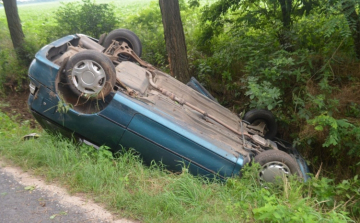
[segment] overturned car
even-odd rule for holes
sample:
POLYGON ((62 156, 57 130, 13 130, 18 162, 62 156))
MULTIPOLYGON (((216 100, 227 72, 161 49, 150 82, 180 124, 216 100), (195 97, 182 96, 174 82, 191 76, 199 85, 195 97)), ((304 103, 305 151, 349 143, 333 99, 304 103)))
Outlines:
POLYGON ((275 137, 277 128, 274 116, 267 110, 250 110, 242 119, 217 103, 206 90, 194 78, 186 85, 167 74, 160 71, 140 58, 142 49, 140 40, 132 31, 119 29, 109 33, 106 37, 102 36, 99 40, 80 34, 66 36, 42 48, 36 55, 29 68, 30 90, 28 105, 34 117, 46 130, 59 132, 96 147, 106 145, 116 152, 124 148, 134 148, 147 164, 154 160, 163 163, 169 170, 180 171, 185 164, 191 173, 224 178, 239 175, 242 168, 248 163, 257 162, 261 165, 259 180, 272 182, 278 176, 287 176, 294 174, 307 179, 308 167, 296 149, 286 142, 275 137))

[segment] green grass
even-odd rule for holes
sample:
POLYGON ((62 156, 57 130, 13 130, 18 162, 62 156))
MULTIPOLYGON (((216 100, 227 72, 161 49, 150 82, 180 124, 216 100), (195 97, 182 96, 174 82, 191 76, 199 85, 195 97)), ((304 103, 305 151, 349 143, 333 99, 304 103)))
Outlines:
MULTIPOLYGON (((32 4, 20 5, 18 7, 18 11, 20 18, 22 22, 22 27, 25 35, 27 39, 33 42, 38 44, 37 48, 48 43, 46 39, 46 35, 47 27, 55 26, 56 22, 54 16, 55 11, 61 6, 61 2, 65 3, 71 1, 69 0, 66 1, 37 3, 32 4)), ((114 1, 108 0, 97 0, 96 3, 110 3, 114 4, 117 9, 117 16, 122 19, 126 19, 129 15, 133 15, 143 8, 148 6, 153 0, 131 0, 133 1, 121 0, 114 1)), ((11 45, 10 36, 7 27, 7 22, 5 12, 2 8, 0 11, 0 33, 1 39, 7 39, 6 43, 1 43, 1 45, 10 47, 11 45)))
MULTIPOLYGON (((248 169, 241 180, 236 178, 230 179, 226 182, 212 182, 206 179, 192 176, 185 171, 180 174, 169 173, 156 163, 149 167, 143 165, 139 157, 128 151, 114 158, 109 151, 103 148, 96 150, 91 147, 83 145, 77 146, 67 140, 41 132, 42 136, 38 140, 20 141, 22 136, 35 130, 28 127, 26 121, 20 125, 4 114, 0 112, 0 156, 12 161, 13 163, 44 177, 49 181, 55 181, 67 188, 73 193, 80 192, 94 198, 95 201, 105 204, 106 208, 124 217, 139 220, 143 222, 254 222, 262 220, 266 222, 348 222, 349 218, 344 206, 332 210, 334 206, 327 207, 323 202, 330 197, 311 196, 303 198, 303 194, 316 194, 320 192, 314 187, 292 180, 279 187, 270 186, 265 188, 257 183, 255 167, 248 169)), ((318 185, 322 181, 313 181, 318 185)))
MULTIPOLYGON (((61 6, 61 2, 73 2, 70 0, 65 0, 67 1, 48 2, 20 5, 18 7, 19 16, 20 16, 24 30, 26 30, 29 25, 34 24, 40 25, 47 20, 52 17, 57 8, 61 6)), ((97 0, 96 3, 113 3, 118 10, 118 14, 124 17, 126 17, 137 12, 143 8, 149 5, 153 0, 130 0, 132 1, 124 0, 118 0, 114 1, 108 0, 97 0)), ((0 22, 6 22, 5 10, 0 10, 0 22)))

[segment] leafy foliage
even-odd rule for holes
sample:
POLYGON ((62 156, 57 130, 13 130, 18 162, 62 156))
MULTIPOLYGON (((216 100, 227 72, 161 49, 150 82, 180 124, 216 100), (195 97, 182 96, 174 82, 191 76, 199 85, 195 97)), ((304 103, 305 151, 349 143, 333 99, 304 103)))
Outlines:
POLYGON ((158 3, 153 2, 137 14, 130 16, 124 23, 124 28, 134 30, 141 40, 142 42, 144 52, 142 56, 143 59, 156 66, 166 69, 167 59, 167 55, 164 37, 164 32, 162 24, 162 19, 158 3))
POLYGON ((55 14, 55 17, 58 24, 57 27, 61 35, 79 33, 83 33, 93 37, 97 38, 103 33, 109 32, 117 27, 118 20, 115 14, 115 6, 111 4, 97 4, 93 1, 89 0, 82 0, 83 5, 78 2, 72 2, 62 3, 62 5, 55 14))
MULTIPOLYGON (((198 78, 207 84, 215 94, 222 94, 226 100, 219 100, 230 107, 236 105, 236 111, 242 111, 251 108, 265 108, 273 110, 278 118, 282 128, 292 132, 292 138, 296 140, 298 146, 306 148, 310 157, 324 157, 315 151, 317 147, 327 148, 323 153, 334 154, 339 160, 354 159, 351 169, 359 169, 356 165, 360 160, 357 149, 360 145, 358 140, 359 122, 358 118, 357 106, 360 102, 355 93, 347 92, 353 96, 345 96, 344 90, 348 85, 356 85, 360 74, 356 68, 354 45, 352 38, 351 29, 339 5, 322 11, 316 2, 309 8, 291 12, 292 19, 291 28, 284 33, 290 37, 290 49, 285 47, 281 41, 282 28, 283 24, 278 14, 264 13, 272 10, 279 12, 279 8, 270 8, 263 13, 259 13, 263 6, 278 5, 278 1, 269 2, 265 1, 256 2, 220 0, 209 6, 204 7, 203 26, 199 27, 197 35, 199 45, 197 49, 209 56, 205 59, 201 58, 197 66, 198 78)), ((327 161, 341 166, 343 161, 327 161)), ((283 133, 285 138, 291 136, 283 133)), ((336 3, 342 6, 340 1, 336 3)))
POLYGON ((261 109, 265 108, 269 110, 271 110, 281 103, 282 101, 280 98, 280 89, 276 87, 273 86, 270 82, 266 81, 261 82, 261 84, 257 83, 258 79, 256 78, 249 78, 248 81, 248 89, 245 94, 245 95, 249 96, 250 100, 250 107, 253 108, 259 108, 261 109))
POLYGON ((7 91, 6 90, 10 89, 14 91, 19 91, 23 90, 23 83, 26 81, 27 67, 24 66, 23 62, 18 60, 17 58, 14 50, 6 49, 0 51, 0 93, 4 93, 7 91))
POLYGON ((354 145, 360 144, 360 127, 354 125, 350 123, 345 119, 336 119, 330 116, 325 113, 315 117, 314 119, 308 120, 309 124, 315 125, 315 130, 319 131, 323 131, 327 128, 328 135, 323 145, 324 147, 328 147, 332 146, 332 152, 335 157, 343 150, 347 149, 346 150, 349 155, 353 155, 360 156, 360 152, 354 145))

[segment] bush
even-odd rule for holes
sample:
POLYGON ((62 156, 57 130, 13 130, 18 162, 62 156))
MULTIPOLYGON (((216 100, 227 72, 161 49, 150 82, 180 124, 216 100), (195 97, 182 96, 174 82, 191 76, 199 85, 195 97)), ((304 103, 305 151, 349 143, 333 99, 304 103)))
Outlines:
MULTIPOLYGON (((303 16, 293 21, 292 28, 286 32, 291 37, 289 42, 291 46, 287 48, 280 44, 279 38, 281 25, 278 20, 245 21, 238 18, 241 13, 234 8, 220 15, 218 20, 204 20, 194 33, 198 44, 197 49, 201 57, 194 62, 198 79, 205 84, 212 94, 219 95, 218 101, 236 112, 240 112, 254 108, 265 108, 271 110, 278 119, 279 129, 278 136, 294 143, 301 152, 310 160, 314 166, 320 166, 320 160, 323 164, 327 176, 335 177, 337 181, 355 176, 360 168, 360 137, 360 118, 359 61, 355 60, 355 54, 350 30, 344 17, 340 14, 334 14, 329 16, 319 13, 303 16)), ((226 1, 215 1, 219 4, 226 1)), ((205 12, 210 7, 204 7, 205 12)))
POLYGON ((167 60, 167 55, 161 14, 158 2, 152 2, 149 6, 145 8, 135 15, 129 17, 123 22, 123 27, 133 31, 138 35, 141 41, 143 46, 143 50, 142 59, 156 66, 166 70, 167 60))
POLYGON ((27 82, 27 66, 24 65, 22 61, 20 61, 17 59, 15 51, 11 49, 4 49, 0 51, 0 93, 4 94, 8 90, 15 91, 19 91, 23 90, 24 86, 25 86, 24 83, 27 82))
POLYGON ((112 4, 97 4, 90 0, 82 0, 83 5, 78 2, 74 2, 62 3, 62 5, 55 13, 57 24, 56 28, 58 37, 69 34, 82 33, 97 38, 103 33, 109 32, 116 28, 119 20, 115 14, 115 6, 112 4))

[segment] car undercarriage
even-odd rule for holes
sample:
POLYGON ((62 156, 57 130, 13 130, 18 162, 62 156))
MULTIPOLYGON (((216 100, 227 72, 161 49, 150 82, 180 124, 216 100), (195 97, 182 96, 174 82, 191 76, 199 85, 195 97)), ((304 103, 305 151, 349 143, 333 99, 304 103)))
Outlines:
POLYGON ((101 41, 92 38, 81 34, 74 35, 65 43, 52 46, 46 54, 47 60, 56 65, 58 70, 55 82, 55 91, 61 101, 72 106, 70 107, 80 114, 95 114, 105 109, 114 97, 114 91, 125 95, 155 113, 171 121, 177 126, 199 138, 205 139, 209 144, 221 149, 234 156, 242 156, 244 161, 243 165, 254 160, 262 165, 262 179, 266 181, 272 181, 279 173, 287 175, 294 174, 301 176, 306 180, 307 166, 297 151, 288 143, 275 137, 276 133, 276 126, 275 119, 269 110, 251 110, 242 119, 212 99, 204 95, 144 61, 137 55, 142 53, 137 40, 132 33, 122 30, 122 35, 125 31, 125 37, 102 40, 108 45, 101 45, 101 41))

